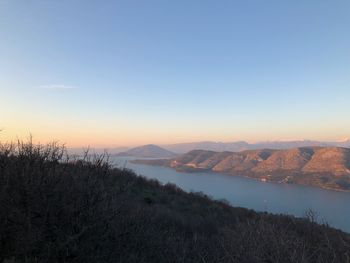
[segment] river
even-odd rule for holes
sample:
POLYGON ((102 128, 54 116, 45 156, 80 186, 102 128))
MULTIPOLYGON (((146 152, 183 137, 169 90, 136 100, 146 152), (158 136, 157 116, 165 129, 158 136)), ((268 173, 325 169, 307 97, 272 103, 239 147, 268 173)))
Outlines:
POLYGON ((350 192, 340 192, 312 187, 289 184, 283 184, 263 182, 248 178, 214 173, 180 173, 170 168, 135 164, 128 162, 134 158, 120 157, 112 159, 116 165, 120 167, 125 167, 133 170, 138 174, 148 178, 156 179, 163 183, 172 183, 189 192, 202 192, 210 196, 215 199, 226 199, 231 205, 253 209, 257 211, 265 211, 277 214, 282 213, 302 217, 309 208, 316 211, 320 222, 325 221, 331 226, 350 233, 350 192))

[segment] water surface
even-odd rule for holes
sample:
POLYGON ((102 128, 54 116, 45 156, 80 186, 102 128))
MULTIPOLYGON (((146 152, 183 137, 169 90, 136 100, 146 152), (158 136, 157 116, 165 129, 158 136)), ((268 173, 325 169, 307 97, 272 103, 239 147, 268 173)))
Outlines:
POLYGON ((333 227, 338 228, 350 233, 350 193, 346 192, 340 192, 304 186, 289 184, 283 184, 263 182, 249 178, 213 173, 180 173, 170 168, 137 164, 133 164, 127 161, 134 159, 126 157, 119 157, 114 159, 116 165, 128 168, 145 177, 159 180, 162 183, 174 183, 185 191, 202 192, 210 196, 215 199, 226 199, 231 205, 253 209, 259 211, 265 211, 277 214, 278 213, 290 214, 295 216, 302 217, 308 209, 312 209, 318 213, 319 221, 326 220, 333 227))

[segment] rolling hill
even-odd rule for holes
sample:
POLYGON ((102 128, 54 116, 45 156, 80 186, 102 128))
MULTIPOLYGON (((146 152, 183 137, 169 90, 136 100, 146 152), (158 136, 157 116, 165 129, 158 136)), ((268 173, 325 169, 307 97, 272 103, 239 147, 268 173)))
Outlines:
POLYGON ((124 152, 122 152, 115 155, 118 156, 128 156, 142 158, 172 158, 176 156, 176 154, 172 152, 162 148, 156 145, 150 144, 146 145, 145 145, 133 148, 124 152))
POLYGON ((171 167, 180 171, 192 172, 199 171, 211 171, 233 175, 246 176, 266 181, 285 183, 292 183, 315 186, 337 190, 350 191, 350 149, 338 147, 302 147, 284 150, 261 149, 263 150, 251 150, 239 152, 219 152, 200 150, 191 151, 176 158, 168 160, 138 160, 134 162, 155 165, 161 165, 171 167))

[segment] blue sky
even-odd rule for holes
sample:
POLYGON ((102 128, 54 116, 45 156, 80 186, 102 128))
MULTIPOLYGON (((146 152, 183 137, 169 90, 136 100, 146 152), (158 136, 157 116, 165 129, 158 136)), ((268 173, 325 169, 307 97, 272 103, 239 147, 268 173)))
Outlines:
POLYGON ((206 140, 224 141, 241 140, 249 141, 295 139, 337 140, 350 136, 350 36, 350 2, 346 0, 324 1, 252 1, 106 1, 0 0, 0 128, 4 128, 0 140, 26 136, 31 132, 40 142, 56 139, 73 146, 91 145, 98 146, 136 145, 146 143, 167 143, 206 140))

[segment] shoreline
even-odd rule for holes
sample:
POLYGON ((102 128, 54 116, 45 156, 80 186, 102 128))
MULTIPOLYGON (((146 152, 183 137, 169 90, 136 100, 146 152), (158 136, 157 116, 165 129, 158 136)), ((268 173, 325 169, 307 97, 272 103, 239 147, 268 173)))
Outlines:
POLYGON ((310 184, 306 184, 281 182, 270 180, 264 177, 264 181, 260 178, 259 178, 252 176, 240 174, 230 174, 230 173, 214 171, 209 169, 204 169, 192 167, 190 171, 186 171, 186 169, 177 169, 177 168, 166 165, 159 165, 154 163, 138 162, 138 158, 135 160, 127 161, 136 164, 140 164, 152 166, 164 167, 169 168, 181 173, 200 173, 200 172, 204 173, 221 174, 231 176, 243 177, 264 183, 269 183, 280 184, 289 185, 287 184, 294 185, 303 186, 321 189, 331 191, 341 192, 346 193, 350 193, 350 190, 335 188, 324 186, 319 186, 310 184))

